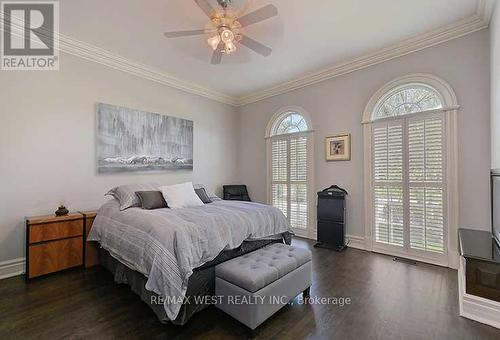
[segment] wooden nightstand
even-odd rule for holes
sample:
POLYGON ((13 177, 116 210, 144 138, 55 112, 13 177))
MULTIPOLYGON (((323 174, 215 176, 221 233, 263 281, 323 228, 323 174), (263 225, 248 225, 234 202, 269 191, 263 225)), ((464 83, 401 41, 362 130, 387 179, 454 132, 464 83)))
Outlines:
POLYGON ((52 215, 32 217, 26 218, 26 280, 36 277, 66 269, 83 265, 84 261, 84 216, 80 213, 74 213, 59 217, 52 215))
POLYGON ((97 213, 96 211, 85 211, 80 213, 84 216, 84 233, 85 237, 84 242, 85 243, 84 250, 84 260, 85 268, 93 267, 99 264, 99 247, 100 247, 98 242, 87 242, 87 238, 92 226, 97 213))

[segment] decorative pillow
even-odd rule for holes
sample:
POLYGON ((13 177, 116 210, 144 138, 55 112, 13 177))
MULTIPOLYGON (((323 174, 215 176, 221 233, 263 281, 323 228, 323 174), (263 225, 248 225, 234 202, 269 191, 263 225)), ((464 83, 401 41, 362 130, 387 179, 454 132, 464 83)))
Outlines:
POLYGON ((212 203, 212 201, 208 196, 206 190, 203 188, 197 188, 199 189, 194 189, 197 195, 201 200, 204 204, 212 203))
POLYGON ((223 200, 214 193, 208 189, 202 184, 195 184, 193 185, 195 189, 205 189, 205 191, 209 199, 213 202, 223 200))
POLYGON ((166 202, 171 209, 176 209, 190 207, 203 206, 204 204, 197 195, 195 191, 191 182, 186 183, 168 186, 164 186, 159 188, 161 191, 166 202))
POLYGON ((168 206, 165 200, 161 191, 138 191, 136 193, 141 203, 142 209, 151 210, 155 209, 168 208, 168 206))
POLYGON ((137 191, 153 191, 158 190, 158 184, 154 183, 149 183, 147 184, 138 184, 124 185, 116 187, 112 189, 105 194, 113 197, 119 201, 120 205, 120 210, 125 210, 131 207, 137 207, 142 206, 138 196, 136 194, 137 191))

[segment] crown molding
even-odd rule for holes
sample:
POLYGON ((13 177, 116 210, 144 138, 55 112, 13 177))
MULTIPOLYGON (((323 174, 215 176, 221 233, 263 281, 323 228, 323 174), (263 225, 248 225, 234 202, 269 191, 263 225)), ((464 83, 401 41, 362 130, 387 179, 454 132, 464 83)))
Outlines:
POLYGON ((65 35, 59 34, 59 51, 93 62, 149 80, 158 83, 189 93, 234 106, 238 104, 236 98, 219 92, 214 91, 191 82, 185 81, 147 65, 131 60, 98 47, 65 35))
POLYGON ((379 50, 323 70, 314 72, 293 80, 238 98, 237 106, 242 106, 253 103, 327 80, 333 78, 350 73, 378 64, 410 54, 470 34, 488 27, 493 11, 495 4, 495 0, 478 0, 476 12, 474 15, 451 24, 408 39, 391 46, 379 50))
MULTIPOLYGON (((57 34, 59 41, 58 51, 68 54, 90 61, 145 79, 189 93, 234 106, 238 104, 236 98, 175 77, 148 65, 137 62, 88 43, 76 39, 58 32, 50 32, 39 29, 39 34, 48 35, 49 33, 57 34)), ((11 34, 24 38, 24 23, 20 22, 16 20, 12 20, 11 25, 12 29, 11 34)), ((0 9, 0 17, 4 18, 4 13, 0 9)), ((3 31, 3 24, 0 30, 3 31)))
POLYGON ((476 11, 476 15, 477 15, 482 18, 486 25, 489 26, 496 4, 496 0, 478 0, 476 11))
POLYGON ((260 90, 244 96, 233 96, 218 92, 191 82, 180 79, 151 66, 129 59, 96 46, 59 33, 59 51, 115 69, 126 73, 189 93, 234 106, 243 106, 340 76, 397 58, 470 34, 488 27, 495 5, 495 0, 478 0, 475 14, 471 16, 444 27, 439 28, 403 41, 396 44, 319 71, 307 74, 299 78, 276 85, 266 89, 260 90))

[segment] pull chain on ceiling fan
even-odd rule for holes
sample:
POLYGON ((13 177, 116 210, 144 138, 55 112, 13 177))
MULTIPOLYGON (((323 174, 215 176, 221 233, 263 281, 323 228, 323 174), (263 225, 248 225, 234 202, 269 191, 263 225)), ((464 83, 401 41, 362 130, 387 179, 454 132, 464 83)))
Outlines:
POLYGON ((234 0, 216 0, 221 10, 215 10, 207 0, 193 0, 210 19, 210 22, 205 29, 168 32, 164 33, 167 38, 174 38, 209 34, 208 44, 214 51, 211 61, 212 64, 220 64, 222 59, 222 55, 234 53, 237 49, 237 43, 247 47, 260 55, 267 56, 271 55, 272 49, 247 36, 242 33, 243 28, 271 18, 278 15, 278 9, 273 5, 268 5, 240 17, 234 12, 228 9, 234 0))

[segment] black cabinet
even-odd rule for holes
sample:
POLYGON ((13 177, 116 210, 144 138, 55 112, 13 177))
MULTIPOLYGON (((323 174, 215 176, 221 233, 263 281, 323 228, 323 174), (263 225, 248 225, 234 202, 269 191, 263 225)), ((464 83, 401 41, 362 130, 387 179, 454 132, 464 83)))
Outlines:
POLYGON ((346 217, 345 198, 347 194, 347 191, 335 185, 334 185, 318 193, 317 216, 317 242, 315 247, 323 247, 340 251, 344 250, 346 246, 345 241, 345 223, 346 217))
POLYGON ((460 228, 459 231, 459 242, 461 255, 465 260, 465 285, 466 293, 495 301, 500 302, 500 248, 494 239, 491 232, 460 228))

